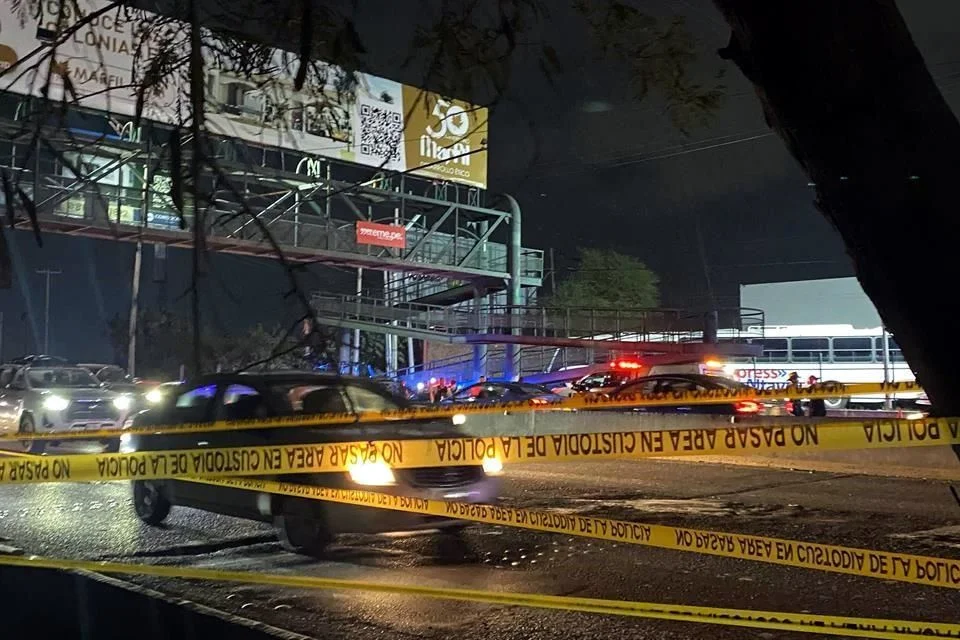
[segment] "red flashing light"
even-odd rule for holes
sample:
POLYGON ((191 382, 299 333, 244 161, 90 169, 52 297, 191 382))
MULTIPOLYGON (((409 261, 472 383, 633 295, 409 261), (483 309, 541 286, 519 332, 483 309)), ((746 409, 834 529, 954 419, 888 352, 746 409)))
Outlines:
POLYGON ((616 361, 612 363, 613 368, 628 369, 640 369, 644 367, 641 363, 633 361, 616 361))
POLYGON ((757 414, 760 410, 760 404, 754 401, 739 401, 734 404, 735 410, 738 414, 757 414))

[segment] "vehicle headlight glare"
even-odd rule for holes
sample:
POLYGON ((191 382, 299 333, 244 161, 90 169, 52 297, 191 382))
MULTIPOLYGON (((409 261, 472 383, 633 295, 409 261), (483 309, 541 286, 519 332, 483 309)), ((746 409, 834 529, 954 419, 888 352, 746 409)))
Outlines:
POLYGON ((155 388, 146 393, 145 396, 146 401, 151 404, 159 404, 163 399, 163 395, 160 390, 155 388))
POLYGON ((483 459, 482 466, 484 472, 488 475, 500 475, 503 471, 503 463, 498 457, 488 457, 483 459))
POLYGON ((452 421, 453 425, 457 426, 461 426, 465 423, 467 418, 465 414, 457 413, 452 416, 452 421))
POLYGON ((119 442, 119 447, 118 449, 119 453, 130 453, 135 452, 135 448, 132 441, 133 439, 132 434, 128 433, 124 433, 120 435, 119 442))
POLYGON ((48 410, 53 411, 64 411, 69 405, 69 400, 60 396, 52 395, 43 400, 43 407, 48 410))
POLYGON ((125 396, 119 396, 113 399, 113 404, 118 410, 122 411, 126 411, 130 409, 133 403, 131 397, 123 395, 125 396))
POLYGON ((395 477, 389 465, 385 462, 381 461, 375 462, 364 462, 348 465, 348 472, 352 481, 357 484, 367 486, 387 486, 396 484, 395 477))

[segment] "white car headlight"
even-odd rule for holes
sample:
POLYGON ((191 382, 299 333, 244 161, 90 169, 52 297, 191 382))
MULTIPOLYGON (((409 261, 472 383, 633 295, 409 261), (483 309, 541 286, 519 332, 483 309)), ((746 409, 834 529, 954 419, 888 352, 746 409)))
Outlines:
POLYGON ((149 404, 159 404, 163 399, 164 395, 158 388, 154 388, 145 394, 145 398, 149 404))
POLYGON ((453 425, 458 426, 463 426, 466 422, 467 418, 465 414, 457 413, 452 416, 452 421, 453 425))
POLYGON ((385 462, 381 461, 375 462, 365 462, 348 465, 348 472, 352 481, 357 484, 368 486, 387 486, 395 484, 395 477, 389 465, 385 462))
POLYGON ((123 395, 117 397, 112 400, 113 404, 117 409, 121 411, 125 411, 129 410, 132 406, 133 402, 130 396, 123 395))
POLYGON ((488 475, 494 476, 502 474, 503 470, 503 463, 498 457, 488 457, 483 459, 482 466, 484 472, 488 475))
POLYGON ((43 400, 43 408, 52 411, 64 411, 69 405, 69 400, 63 397, 55 395, 51 395, 43 400))

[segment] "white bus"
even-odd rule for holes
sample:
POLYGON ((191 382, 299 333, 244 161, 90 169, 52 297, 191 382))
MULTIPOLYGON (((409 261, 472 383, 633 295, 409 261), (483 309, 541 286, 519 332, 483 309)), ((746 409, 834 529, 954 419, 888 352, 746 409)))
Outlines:
MULTIPOLYGON (((858 329, 850 325, 795 325, 783 326, 750 327, 736 336, 763 347, 763 355, 753 358, 734 358, 723 363, 724 371, 729 376, 756 388, 783 388, 787 386, 789 373, 797 371, 802 385, 813 375, 821 382, 868 383, 915 381, 914 374, 893 337, 881 328, 858 329), (754 340, 749 337, 751 333, 758 335, 754 340)), ((832 408, 840 408, 846 404, 867 405, 881 404, 886 399, 882 396, 864 396, 841 399, 829 403, 832 408)), ((913 400, 918 394, 898 394, 898 400, 913 400)), ((732 336, 724 336, 725 331, 719 331, 719 340, 732 336)))

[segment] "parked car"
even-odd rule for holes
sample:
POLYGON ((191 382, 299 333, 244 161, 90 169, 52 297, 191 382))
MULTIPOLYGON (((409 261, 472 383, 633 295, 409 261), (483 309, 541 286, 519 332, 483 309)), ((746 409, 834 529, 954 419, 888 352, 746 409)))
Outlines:
MULTIPOLYGON (((34 358, 27 364, 13 363, 0 366, 0 433, 19 434, 74 432, 86 430, 119 429, 133 404, 130 397, 102 387, 100 381, 84 368, 48 360, 34 358)), ((47 444, 57 441, 26 441, 26 448, 33 453, 41 453, 47 444)))
MULTIPOLYGON (((174 506, 186 506, 248 519, 275 523, 285 549, 312 555, 320 554, 338 533, 375 533, 431 529, 457 531, 466 524, 462 521, 381 509, 316 501, 178 480, 133 481, 133 503, 139 519, 154 526, 164 521, 174 506)), ((135 427, 304 414, 395 409, 408 406, 407 401, 369 380, 299 371, 216 374, 183 384, 169 401, 133 416, 125 426, 135 427)), ((128 433, 121 437, 121 452, 359 441, 420 439, 458 435, 452 421, 425 419, 335 426, 252 429, 191 434, 140 435, 128 433)), ((383 462, 356 464, 345 473, 284 474, 283 481, 349 489, 364 489, 414 497, 484 503, 497 502, 500 461, 491 459, 480 465, 393 470, 383 462)))
POLYGON ((491 404, 503 402, 530 401, 536 404, 550 404, 562 401, 563 397, 554 393, 548 387, 520 382, 479 382, 463 389, 443 401, 443 404, 464 404, 468 403, 485 404, 491 404))
MULTIPOLYGON (((713 375, 693 374, 667 374, 637 378, 620 387, 615 391, 604 395, 614 399, 632 394, 667 394, 679 392, 710 391, 741 391, 748 393, 755 390, 749 386, 731 379, 713 375)), ((627 409, 631 411, 650 413, 678 413, 728 415, 740 419, 755 416, 769 416, 790 415, 792 407, 791 401, 786 399, 748 398, 731 401, 721 401, 705 404, 694 404, 660 405, 627 409)))
POLYGON ((61 357, 41 354, 31 354, 12 359, 9 364, 17 364, 21 365, 32 364, 47 364, 62 365, 71 364, 69 360, 61 357))
POLYGON ((593 372, 570 384, 571 394, 588 393, 611 393, 636 378, 637 372, 631 369, 613 367, 604 370, 593 372))
POLYGON ((177 396, 185 381, 177 380, 158 383, 145 383, 144 387, 146 390, 143 395, 143 397, 146 403, 145 408, 155 407, 167 403, 177 396))
POLYGON ((137 381, 127 373, 125 369, 119 366, 111 364, 89 363, 81 363, 76 366, 82 367, 90 371, 105 387, 119 392, 130 393, 137 393, 140 391, 137 381))

